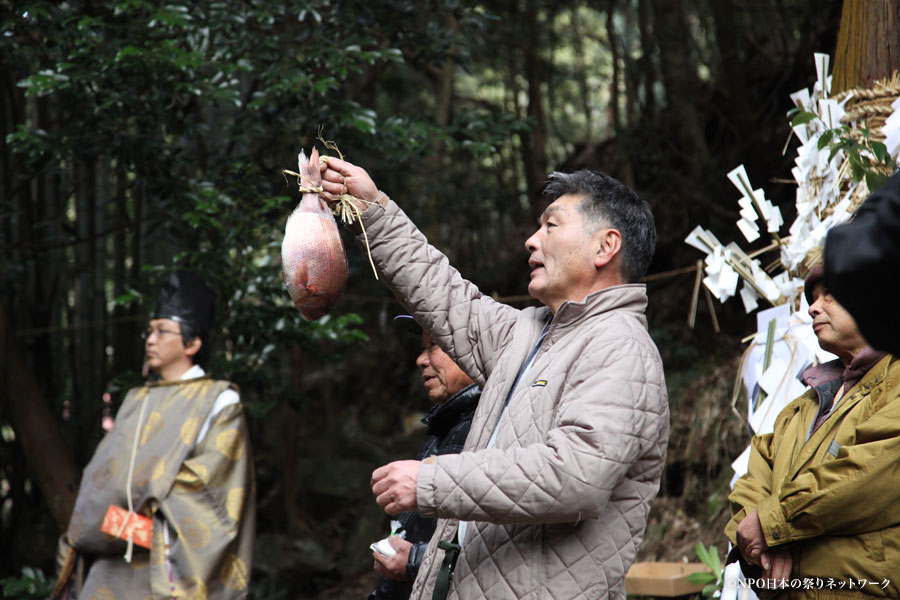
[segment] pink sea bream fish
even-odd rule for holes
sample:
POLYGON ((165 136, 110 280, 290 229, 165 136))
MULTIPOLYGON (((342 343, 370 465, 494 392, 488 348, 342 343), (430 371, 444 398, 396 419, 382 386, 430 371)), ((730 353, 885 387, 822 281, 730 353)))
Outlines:
MULTIPOLYGON (((303 193, 301 201, 287 220, 285 236, 281 246, 283 276, 286 286, 295 305, 306 319, 315 320, 329 313, 340 297, 345 287, 348 275, 348 267, 345 249, 334 216, 319 193, 307 191, 303 193)), ((308 160, 303 150, 298 156, 298 169, 302 176, 300 184, 302 189, 314 189, 322 185, 318 151, 314 148, 308 160)))

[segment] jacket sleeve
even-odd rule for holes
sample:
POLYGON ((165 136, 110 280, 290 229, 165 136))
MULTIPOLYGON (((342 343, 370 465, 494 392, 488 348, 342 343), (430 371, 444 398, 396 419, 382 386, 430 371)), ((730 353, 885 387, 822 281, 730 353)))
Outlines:
POLYGON ((181 597, 173 589, 189 598, 193 594, 224 599, 246 598, 251 566, 247 548, 253 547, 240 537, 244 534, 253 535, 253 481, 248 432, 241 405, 232 403, 219 413, 205 437, 183 463, 167 496, 159 500, 159 508, 155 514, 151 567, 151 589, 153 598, 181 597))
POLYGON ((840 446, 835 457, 803 471, 793 480, 785 484, 778 495, 769 495, 761 500, 758 507, 760 519, 768 544, 773 546, 823 535, 850 535, 878 530, 900 523, 900 503, 896 502, 893 487, 900 462, 900 390, 895 386, 891 392, 892 396, 881 409, 857 424, 852 436, 854 443, 840 446))
POLYGON ((731 504, 732 516, 725 528, 725 535, 733 544, 737 544, 736 533, 737 527, 744 518, 757 507, 760 502, 771 494, 772 467, 774 459, 774 435, 770 433, 762 436, 756 436, 752 439, 748 467, 748 471, 735 484, 733 490, 728 499, 731 504))
MULTIPOLYGON (((572 368, 566 376, 565 390, 559 401, 555 420, 543 443, 505 449, 490 449, 440 456, 432 464, 422 464, 417 477, 417 497, 422 515, 497 523, 565 523, 602 515, 613 492, 643 498, 651 487, 654 494, 662 466, 668 419, 664 386, 660 377, 648 377, 648 371, 662 365, 635 339, 622 338, 586 351, 593 359, 572 368)), ((514 397, 509 405, 512 412, 516 401, 514 397)))
POLYGON ((356 237, 364 253, 367 239, 376 268, 398 300, 473 380, 483 385, 492 369, 497 349, 508 342, 519 311, 483 295, 474 284, 464 279, 443 254, 428 243, 425 237, 394 202, 390 201, 385 209, 376 204, 369 208, 364 215, 365 237, 361 233, 356 237))

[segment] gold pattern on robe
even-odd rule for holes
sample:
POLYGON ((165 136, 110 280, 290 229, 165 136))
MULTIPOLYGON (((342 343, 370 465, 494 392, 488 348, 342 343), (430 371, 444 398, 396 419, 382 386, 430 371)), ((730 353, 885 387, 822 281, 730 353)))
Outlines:
POLYGON ((166 471, 166 467, 164 461, 160 460, 157 464, 152 474, 152 480, 156 480, 164 476, 166 471))
POLYGON ((185 445, 192 446, 195 442, 201 426, 201 422, 199 418, 188 418, 183 424, 181 428, 180 435, 181 440, 185 445))
POLYGON ((238 460, 243 454, 243 441, 236 429, 229 429, 219 433, 216 439, 216 445, 218 450, 227 457, 232 460, 238 460))
POLYGON ((204 379, 186 386, 184 388, 182 393, 185 398, 189 400, 192 400, 200 395, 205 395, 208 391, 213 382, 212 380, 204 379))
POLYGON ((225 505, 227 513, 231 519, 237 521, 240 516, 243 503, 244 490, 243 486, 238 488, 234 488, 229 491, 227 496, 225 505))
POLYGON ((164 420, 160 412, 154 411, 147 416, 140 442, 142 444, 146 444, 157 432, 161 430, 164 424, 164 420))
POLYGON ((195 462, 193 462, 191 466, 197 476, 204 484, 208 483, 210 479, 207 467, 203 464, 195 462))
POLYGON ((179 523, 180 535, 185 543, 192 548, 199 549, 205 547, 209 542, 211 538, 211 533, 210 528, 199 519, 193 518, 184 518, 179 523))
MULTIPOLYGON (((164 552, 157 552, 151 551, 150 556, 150 565, 156 567, 160 567, 165 565, 166 558, 164 552)), ((152 546, 154 548, 165 548, 164 535, 161 531, 157 533, 157 529, 162 530, 164 527, 155 527, 153 535, 154 539, 152 546)))
POLYGON ((111 457, 98 468, 94 472, 92 478, 92 483, 96 489, 102 489, 106 487, 110 479, 115 475, 118 470, 119 465, 119 461, 117 457, 111 457))
POLYGON ((207 588, 205 582, 204 582, 198 578, 191 578, 182 579, 181 587, 184 591, 184 597, 187 600, 207 600, 207 588))
POLYGON ((115 595, 109 587, 104 586, 96 590, 96 592, 91 596, 90 600, 115 600, 115 595))
POLYGON ((252 459, 245 418, 240 404, 228 405, 217 413, 205 437, 196 439, 201 425, 210 414, 218 396, 232 385, 223 381, 192 381, 160 384, 131 390, 123 403, 112 431, 103 440, 85 471, 85 484, 79 492, 67 535, 74 551, 92 561, 83 581, 81 600, 144 600, 151 585, 152 597, 179 598, 226 600, 245 600, 251 575, 255 505, 252 459), (99 525, 110 504, 128 510, 127 490, 131 491, 135 511, 154 519, 150 552, 136 547, 132 566, 124 562, 125 543, 102 532, 99 525), (140 432, 130 486, 127 478, 136 432, 140 432), (136 429, 144 396, 147 402, 141 429, 136 429), (157 417, 147 417, 157 411, 164 422, 157 430, 157 417), (143 445, 139 439, 154 431, 143 445), (95 481, 104 484, 100 490, 92 485, 95 481))
POLYGON ((228 588, 234 590, 242 590, 247 587, 248 577, 248 572, 246 564, 238 557, 234 554, 229 554, 226 558, 221 571, 220 575, 222 583, 228 588))
POLYGON ((141 462, 135 469, 133 475, 133 481, 135 486, 141 487, 146 486, 148 482, 159 477, 160 475, 165 473, 165 465, 159 456, 151 456, 141 462))
POLYGON ((183 465, 175 479, 174 485, 187 491, 194 492, 201 490, 205 484, 203 481, 194 470, 183 465))

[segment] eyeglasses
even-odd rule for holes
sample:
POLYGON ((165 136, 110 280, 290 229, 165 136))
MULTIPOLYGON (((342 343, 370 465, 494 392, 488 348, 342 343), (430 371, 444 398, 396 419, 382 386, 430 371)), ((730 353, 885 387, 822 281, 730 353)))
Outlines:
POLYGON ((179 331, 168 330, 162 329, 158 329, 151 326, 144 330, 142 334, 142 339, 147 340, 155 334, 159 337, 167 334, 176 335, 182 335, 179 331))

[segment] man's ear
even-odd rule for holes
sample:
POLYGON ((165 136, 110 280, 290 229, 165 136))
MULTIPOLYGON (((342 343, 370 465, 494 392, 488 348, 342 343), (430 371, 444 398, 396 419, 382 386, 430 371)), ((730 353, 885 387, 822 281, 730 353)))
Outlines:
POLYGON ((198 353, 202 346, 202 339, 199 337, 194 337, 185 347, 185 356, 192 357, 198 353))
POLYGON ((605 228, 597 231, 594 235, 593 246, 594 244, 594 263, 596 268, 600 268, 605 266, 612 261, 620 253, 622 242, 622 238, 621 234, 618 230, 610 228, 605 228))

